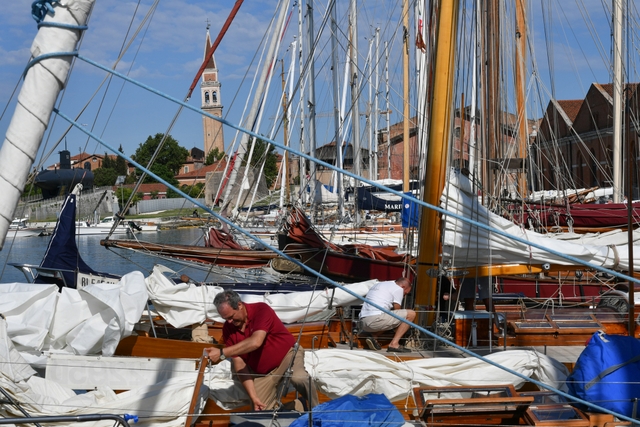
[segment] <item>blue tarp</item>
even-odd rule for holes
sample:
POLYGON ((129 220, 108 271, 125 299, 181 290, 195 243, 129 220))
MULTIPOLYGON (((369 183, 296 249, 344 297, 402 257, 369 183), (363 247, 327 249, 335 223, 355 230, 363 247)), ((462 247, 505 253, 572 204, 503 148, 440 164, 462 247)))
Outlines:
MULTIPOLYGON (((395 427, 403 426, 405 421, 402 415, 384 394, 371 394, 361 397, 347 395, 319 405, 312 410, 313 427, 362 427, 366 426, 395 427)), ((308 414, 305 414, 290 424, 290 427, 309 427, 308 414)))
MULTIPOLYGON (((418 227, 420 218, 420 214, 422 206, 412 201, 406 199, 402 199, 403 206, 402 207, 402 227, 405 228, 414 227, 418 227)), ((412 192, 405 192, 405 195, 412 196, 412 192)))
POLYGON ((570 394, 581 399, 629 417, 634 417, 634 400, 640 398, 640 341, 634 337, 609 335, 599 332, 594 334, 577 360, 574 370, 567 378, 566 382, 570 394))

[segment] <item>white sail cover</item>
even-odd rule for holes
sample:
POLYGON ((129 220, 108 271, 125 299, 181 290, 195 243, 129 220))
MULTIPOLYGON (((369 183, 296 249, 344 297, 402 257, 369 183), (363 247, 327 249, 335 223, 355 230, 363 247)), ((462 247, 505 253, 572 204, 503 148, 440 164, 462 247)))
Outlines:
MULTIPOLYGON (((39 62, 28 70, 18 98, 18 103, 5 137, 0 153, 0 192, 3 196, 3 201, 0 205, 0 250, 4 243, 9 226, 14 217, 14 212, 37 154, 55 102, 67 79, 72 56, 46 58, 39 62)), ((73 52, 80 37, 81 31, 73 29, 41 26, 31 48, 32 58, 51 53, 73 52)), ((94 0, 67 0, 54 5, 54 13, 46 15, 45 22, 81 26, 85 25, 94 0)))
MULTIPOLYGON (((165 319, 168 323, 177 328, 201 323, 208 319, 212 319, 219 322, 224 322, 213 305, 213 300, 218 293, 222 292, 223 288, 216 286, 201 286, 190 283, 176 284, 163 274, 172 271, 163 266, 155 265, 151 275, 146 280, 150 300, 157 313, 165 319)), ((242 300, 247 303, 264 302, 270 305, 284 323, 293 323, 305 319, 310 320, 310 316, 320 316, 329 310, 329 306, 348 306, 358 302, 358 298, 341 289, 329 290, 323 290, 313 291, 259 295, 241 294, 242 300)), ((356 294, 364 297, 377 280, 369 281, 346 285, 345 287, 356 294)))
POLYGON ((120 340, 132 333, 134 325, 138 322, 145 307, 148 298, 144 277, 141 272, 133 272, 124 276, 117 284, 99 283, 89 285, 82 289, 63 288, 59 294, 57 285, 14 283, 0 284, 0 311, 6 318, 8 335, 18 349, 26 357, 30 359, 42 351, 50 350, 80 355, 101 354, 107 356, 112 356, 120 340))
MULTIPOLYGON (((150 426, 175 427, 184 425, 194 391, 197 371, 185 372, 164 381, 146 385, 124 392, 116 394, 112 389, 102 386, 82 394, 76 394, 73 389, 37 376, 36 373, 15 349, 7 331, 8 322, 0 318, 0 386, 14 399, 20 403, 22 408, 32 416, 75 416, 85 414, 128 414, 138 416, 140 421, 135 425, 150 426)), ((12 405, 0 405, 0 417, 25 417, 22 413, 12 405)), ((113 419, 95 422, 84 422, 82 426, 101 427, 109 427, 114 425, 113 419)), ((206 394, 206 387, 200 390, 206 394)))
MULTIPOLYGON (((406 360, 393 360, 381 354, 364 350, 321 349, 312 351, 307 349, 305 353, 305 367, 314 380, 319 391, 332 399, 349 394, 361 396, 371 393, 382 393, 393 402, 413 398, 413 387, 432 386, 462 386, 512 384, 517 388, 524 384, 525 380, 479 359, 473 358, 451 358, 443 357, 406 360)), ((554 388, 564 391, 568 370, 563 364, 548 356, 529 350, 510 350, 491 354, 485 358, 523 375, 534 379, 554 388)), ((222 362, 214 366, 205 382, 210 388, 210 397, 221 407, 231 409, 247 404, 247 397, 239 383, 234 383, 231 372, 231 363, 222 362)))
MULTIPOLYGON (((479 201, 468 178, 456 170, 452 170, 441 199, 441 207, 458 215, 499 230, 516 237, 594 265, 610 269, 623 270, 629 269, 627 232, 618 231, 588 236, 564 233, 557 234, 542 234, 527 230, 502 217, 489 212, 479 201)), ((563 257, 484 229, 446 214, 444 221, 443 261, 461 268, 481 265, 502 264, 538 264, 547 263, 565 265, 571 265, 576 263, 563 257)), ((640 234, 635 230, 633 239, 635 243, 640 238, 640 234)), ((639 253, 640 247, 634 244, 634 253, 639 253)))
POLYGON ((336 192, 332 192, 327 186, 320 181, 316 180, 314 188, 315 192, 313 201, 316 203, 326 203, 324 204, 338 203, 340 195, 336 192))

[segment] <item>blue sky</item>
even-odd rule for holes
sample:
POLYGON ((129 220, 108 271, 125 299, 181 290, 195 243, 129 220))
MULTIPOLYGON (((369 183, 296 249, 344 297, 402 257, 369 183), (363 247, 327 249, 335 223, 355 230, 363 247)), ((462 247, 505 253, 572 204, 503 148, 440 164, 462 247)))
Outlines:
MULTIPOLYGON (((605 12, 609 1, 590 0, 585 2, 558 0, 530 1, 534 19, 553 16, 553 26, 536 23, 533 38, 540 77, 541 92, 550 92, 552 87, 548 82, 549 69, 554 70, 556 96, 561 99, 582 99, 592 81, 608 82, 609 38, 609 23, 605 12), (543 41, 544 31, 553 31, 553 42, 548 44, 543 41), (546 61, 548 47, 553 53, 553 61, 546 61), (599 38, 597 44, 591 41, 596 33, 599 38), (593 21, 591 31, 585 24, 593 21)), ((144 40, 133 44, 118 67, 120 71, 178 99, 183 99, 202 61, 207 20, 211 23, 211 36, 214 40, 235 1, 173 0, 161 1, 149 26, 143 29, 144 40)), ((121 91, 122 81, 114 79, 105 98, 99 92, 80 121, 114 146, 122 145, 127 156, 150 135, 165 131, 178 110, 177 106, 127 84, 121 91)), ((255 56, 275 9, 276 0, 247 0, 244 4, 216 53, 222 88, 222 102, 229 121, 239 124, 252 79, 257 67, 255 56)), ((0 107, 4 110, 29 58, 29 48, 38 28, 30 15, 32 0, 14 0, 0 17, 0 107)), ((131 1, 97 0, 81 50, 82 54, 99 63, 110 66, 118 55, 137 3, 131 1)), ((391 48, 390 79, 396 83, 400 77, 400 62, 397 58, 399 34, 398 19, 401 1, 389 0, 378 2, 367 0, 359 7, 360 58, 364 64, 374 27, 378 27, 391 48)), ((78 60, 61 107, 66 114, 75 116, 97 88, 105 73, 78 60)), ((170 133, 186 148, 202 147, 202 118, 184 109, 170 133)), ((330 82, 328 44, 323 42, 321 58, 316 68, 317 111, 326 123, 330 123, 331 97, 326 85, 330 82)), ((72 155, 81 151, 104 153, 106 149, 73 129, 66 137, 66 144, 72 155)), ((42 144, 55 154, 45 164, 57 162, 57 152, 65 146, 52 147, 66 125, 58 119, 42 144)), ((291 57, 287 50, 297 31, 297 10, 294 9, 289 27, 277 57, 288 63, 291 57)), ((273 95, 260 132, 267 135, 269 122, 274 120, 278 95, 273 95)), ((318 127, 319 146, 332 140, 333 132, 327 124, 318 127)), ((400 121, 399 92, 392 92, 389 108, 394 111, 392 121, 400 121)), ((13 109, 16 95, 0 121, 0 133, 5 134, 13 109)), ((138 15, 133 25, 134 29, 152 4, 152 0, 141 0, 138 15)), ((338 1, 341 31, 346 31, 346 0, 338 1)), ((546 106, 550 95, 532 95, 533 109, 546 106)), ((270 89, 280 94, 280 66, 270 89)), ((198 107, 201 101, 197 87, 189 104, 198 107)), ((226 146, 233 140, 233 130, 225 128, 226 146)), ((316 28, 321 25, 322 15, 315 14, 316 28)), ((326 1, 315 5, 320 12, 326 7, 326 1)))

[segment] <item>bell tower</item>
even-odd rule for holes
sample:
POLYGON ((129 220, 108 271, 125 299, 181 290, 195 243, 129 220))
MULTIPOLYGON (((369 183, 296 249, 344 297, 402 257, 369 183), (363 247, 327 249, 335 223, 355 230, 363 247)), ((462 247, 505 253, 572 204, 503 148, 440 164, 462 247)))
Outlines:
MULTIPOLYGON (((221 85, 218 79, 218 71, 214 54, 209 60, 202 75, 202 81, 200 86, 201 94, 202 110, 210 114, 222 118, 221 85)), ((221 123, 211 118, 203 116, 204 146, 205 158, 213 148, 218 148, 220 153, 224 153, 224 142, 223 127, 221 123)), ((211 43, 209 29, 211 25, 207 24, 206 38, 204 58, 211 47, 211 43)))

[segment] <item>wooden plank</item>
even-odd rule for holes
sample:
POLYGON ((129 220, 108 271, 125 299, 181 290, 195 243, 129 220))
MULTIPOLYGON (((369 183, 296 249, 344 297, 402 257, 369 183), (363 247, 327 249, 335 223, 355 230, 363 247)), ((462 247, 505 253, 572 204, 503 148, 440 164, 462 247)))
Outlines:
POLYGON ((161 357, 182 358, 198 359, 202 356, 204 348, 211 347, 223 348, 223 345, 215 344, 199 343, 188 341, 149 337, 137 336, 130 336, 121 340, 115 352, 115 355, 125 356, 148 357, 161 357))
POLYGON ((194 416, 194 413, 199 400, 200 388, 202 387, 203 381, 204 373, 206 369, 208 361, 208 357, 203 354, 200 359, 199 364, 199 368, 197 376, 193 394, 191 400, 190 405, 185 422, 185 427, 190 427, 195 421, 197 417, 194 416))

